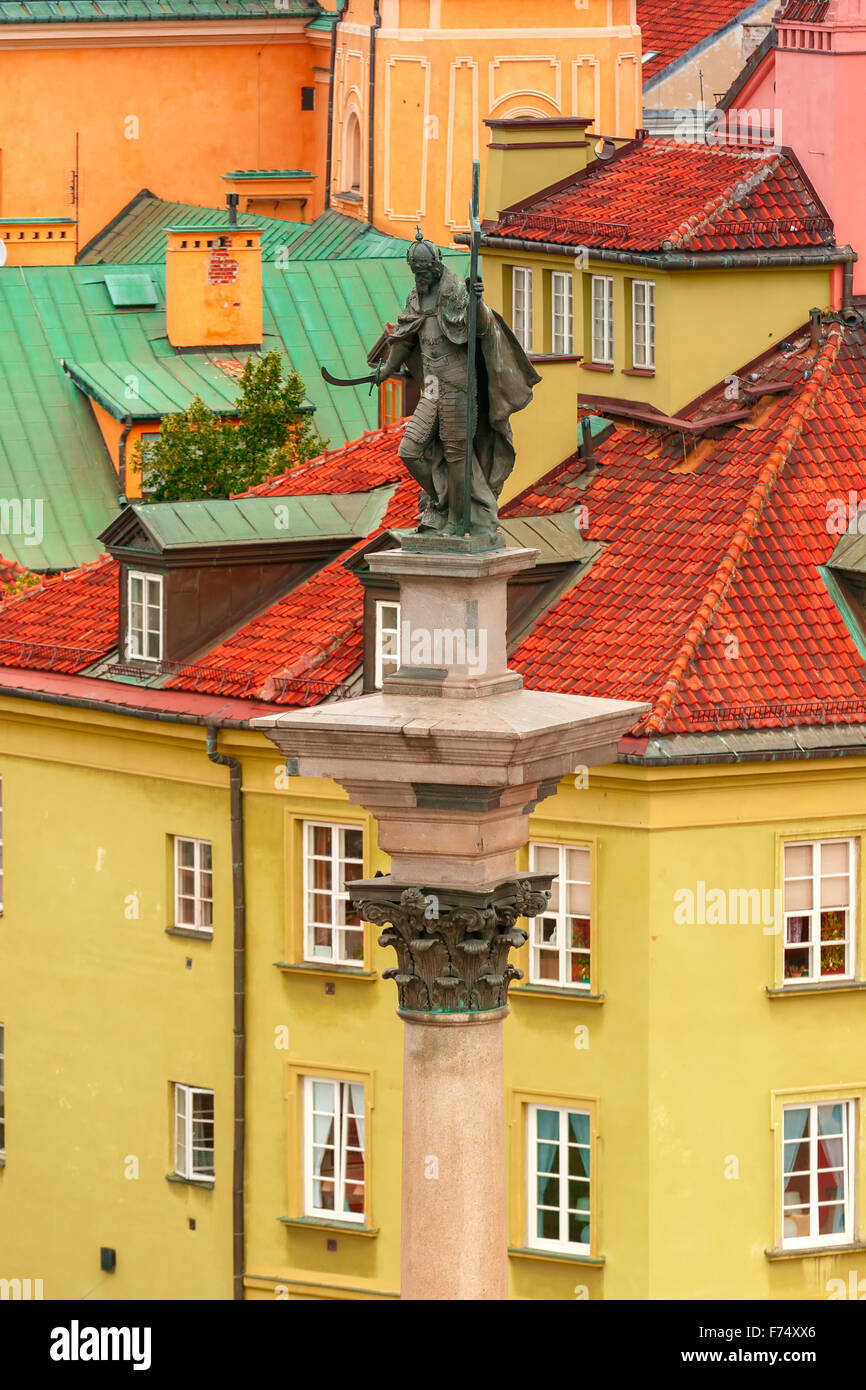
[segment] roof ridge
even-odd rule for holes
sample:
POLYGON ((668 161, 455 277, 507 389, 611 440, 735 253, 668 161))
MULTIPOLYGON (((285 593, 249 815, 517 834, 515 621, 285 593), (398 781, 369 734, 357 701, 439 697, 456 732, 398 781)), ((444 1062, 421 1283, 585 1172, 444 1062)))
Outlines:
POLYGON ((759 168, 731 185, 716 198, 708 202, 701 213, 694 213, 678 227, 673 237, 662 242, 662 250, 669 250, 681 248, 704 228, 708 228, 719 214, 733 208, 780 167, 782 156, 778 154, 766 164, 762 162, 759 168))
POLYGON ((843 338, 842 326, 834 325, 813 369, 812 375, 803 390, 745 505, 741 518, 711 581, 685 634, 676 657, 649 714, 640 726, 646 733, 659 733, 672 710, 686 672, 691 664, 734 577, 756 529, 769 496, 803 430, 807 417, 816 403, 838 354, 843 338))

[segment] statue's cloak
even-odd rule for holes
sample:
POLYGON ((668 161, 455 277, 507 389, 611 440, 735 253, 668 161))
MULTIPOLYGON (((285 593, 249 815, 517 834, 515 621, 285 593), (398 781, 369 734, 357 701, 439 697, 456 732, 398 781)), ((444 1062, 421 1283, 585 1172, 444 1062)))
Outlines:
MULTIPOLYGON (((477 340, 478 420, 475 438, 475 452, 478 463, 491 491, 497 497, 514 466, 515 456, 510 417, 527 406, 532 398, 532 388, 541 380, 512 331, 499 314, 485 306, 488 318, 487 332, 480 334, 482 309, 479 316, 479 336, 477 340)), ((436 311, 442 333, 455 345, 467 344, 469 293, 465 281, 446 268, 441 279, 436 311)), ((424 319, 417 292, 414 288, 389 338, 390 344, 410 346, 406 367, 423 391, 423 371, 418 336, 424 319)), ((442 505, 447 497, 447 467, 439 440, 435 440, 427 449, 438 503, 442 505)))

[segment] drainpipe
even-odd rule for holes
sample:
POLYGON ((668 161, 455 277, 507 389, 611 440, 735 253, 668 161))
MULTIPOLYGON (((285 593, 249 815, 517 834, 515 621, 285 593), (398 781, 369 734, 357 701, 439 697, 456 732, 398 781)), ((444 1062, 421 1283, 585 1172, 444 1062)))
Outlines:
POLYGON ((851 258, 846 260, 843 265, 841 313, 844 322, 851 324, 859 322, 859 316, 854 308, 853 299, 854 263, 859 257, 853 252, 851 258))
POLYGON ((339 0, 339 7, 336 20, 332 28, 331 35, 327 131, 325 210, 331 207, 332 147, 335 74, 337 31, 349 0, 339 0))
POLYGON ((124 422, 118 445, 118 466, 119 500, 122 506, 127 503, 127 461, 126 446, 129 434, 134 421, 129 416, 124 422))
POLYGON ((245 1095, 246 1075, 245 1000, 245 875, 242 800, 242 773, 240 760, 217 752, 218 728, 210 723, 207 727, 207 755, 211 762, 229 767, 230 813, 232 859, 234 926, 233 938, 234 1072, 233 1175, 232 1190, 233 1232, 233 1301, 244 1300, 245 1238, 244 1185, 245 1169, 245 1095))
POLYGON ((372 227, 374 218, 374 154, 375 144, 374 140, 375 118, 375 80, 376 34, 381 25, 380 0, 374 0, 374 22, 370 30, 370 52, 369 97, 368 105, 369 115, 368 148, 368 225, 372 227))

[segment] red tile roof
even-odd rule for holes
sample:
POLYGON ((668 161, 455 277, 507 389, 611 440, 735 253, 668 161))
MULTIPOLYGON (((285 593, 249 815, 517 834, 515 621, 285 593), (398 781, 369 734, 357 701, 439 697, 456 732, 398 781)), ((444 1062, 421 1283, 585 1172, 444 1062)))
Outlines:
POLYGON ((366 432, 357 440, 325 453, 316 459, 267 480, 241 495, 283 495, 316 494, 320 495, 371 490, 406 477, 405 470, 397 455, 397 451, 405 425, 405 420, 378 430, 366 432))
POLYGON ((502 213, 498 221, 485 224, 484 237, 494 245, 497 238, 508 237, 530 241, 647 252, 682 249, 692 252, 824 245, 832 236, 832 225, 794 157, 769 150, 646 139, 632 143, 608 163, 595 162, 563 186, 557 185, 502 213))
POLYGON ((675 4, 670 0, 637 0, 637 19, 642 35, 642 52, 646 54, 656 51, 658 55, 644 63, 642 71, 644 81, 685 55, 690 49, 715 33, 725 28, 739 16, 752 7, 748 0, 688 0, 687 5, 675 4))
POLYGON ((3 603, 0 624, 0 665, 78 673, 109 653, 117 644, 118 610, 118 568, 112 557, 104 556, 75 570, 44 580, 35 588, 27 589, 3 603))
POLYGON ((619 428, 597 449, 601 467, 584 491, 577 488, 583 465, 571 459, 511 505, 514 515, 588 507, 590 536, 606 548, 580 583, 551 608, 513 657, 531 687, 651 701, 653 708, 642 727, 646 732, 700 732, 791 723, 854 722, 866 718, 865 665, 820 575, 840 537, 827 525, 832 499, 846 500, 866 486, 866 422, 861 403, 866 385, 866 334, 834 326, 814 362, 805 338, 784 359, 768 363, 767 379, 796 379, 795 390, 759 401, 753 420, 728 429, 722 439, 701 444, 691 459, 681 436, 667 431, 619 428))

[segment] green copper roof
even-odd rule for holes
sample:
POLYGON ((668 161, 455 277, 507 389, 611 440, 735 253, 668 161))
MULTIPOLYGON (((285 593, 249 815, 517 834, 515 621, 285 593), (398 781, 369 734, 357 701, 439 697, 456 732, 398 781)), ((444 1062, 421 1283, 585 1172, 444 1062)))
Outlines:
POLYGON ((255 0, 0 0, 0 23, 28 24, 168 20, 248 19, 266 16, 278 18, 309 18, 314 24, 322 16, 317 0, 255 0))
MULTIPOLYGON (((324 539, 351 540, 365 537, 378 526, 394 490, 394 484, 367 492, 333 495, 308 495, 292 497, 262 497, 175 502, 131 504, 130 509, 161 551, 272 540, 279 543, 295 540, 324 539)), ((118 518, 103 538, 111 544, 111 533, 121 530, 122 524, 118 518)))
MULTIPOLYGON (((251 213, 238 213, 238 227, 258 227, 262 229, 262 261, 319 260, 336 258, 404 260, 410 243, 372 229, 364 222, 331 209, 323 213, 311 224, 298 223, 251 213)), ((163 201, 147 190, 142 190, 79 254, 78 261, 83 264, 120 263, 150 264, 164 259, 167 228, 193 230, 226 225, 226 210, 163 201)))
POLYGON ((299 169, 250 169, 230 171, 224 174, 224 178, 233 180, 254 179, 260 179, 309 178, 313 176, 311 171, 299 169))
MULTIPOLYGON (((227 226, 226 208, 218 209, 161 200, 147 190, 143 190, 99 233, 78 253, 79 264, 127 264, 148 265, 165 259, 167 229, 180 227, 193 231, 213 228, 216 223, 227 226)), ((261 228, 262 259, 275 260, 280 248, 289 247, 307 229, 306 225, 239 211, 236 228, 261 228)))
POLYGON ((210 410, 223 415, 234 415, 239 389, 238 378, 217 365, 228 357, 243 363, 249 354, 241 352, 235 359, 233 350, 227 349, 221 353, 187 352, 176 355, 157 355, 83 363, 67 361, 66 370, 73 381, 117 420, 156 421, 186 409, 197 394, 210 410))
POLYGON ((154 306, 157 302, 157 290, 150 276, 140 272, 105 272, 105 282, 112 304, 121 308, 154 306))

